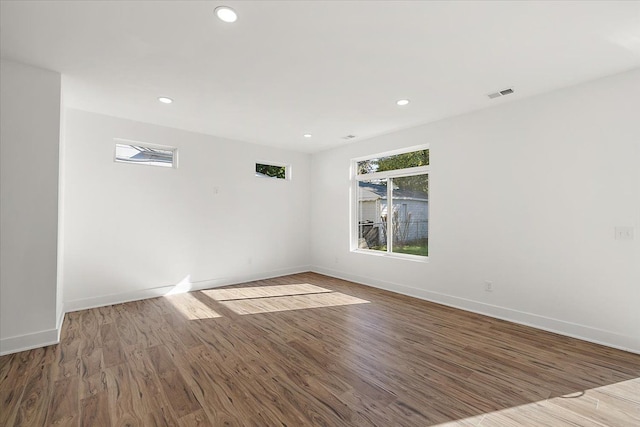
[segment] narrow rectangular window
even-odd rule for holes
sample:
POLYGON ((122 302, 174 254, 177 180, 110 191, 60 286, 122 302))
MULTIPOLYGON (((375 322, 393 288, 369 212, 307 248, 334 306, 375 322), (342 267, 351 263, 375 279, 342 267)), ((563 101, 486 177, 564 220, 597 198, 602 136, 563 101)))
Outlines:
POLYGON ((255 168, 255 173, 256 177, 270 178, 281 179, 289 179, 289 174, 288 167, 284 165, 278 165, 262 163, 256 163, 255 168))
POLYGON ((397 255, 428 257, 428 231, 429 195, 428 185, 429 169, 429 149, 422 149, 405 153, 373 156, 365 159, 354 160, 356 191, 356 198, 355 250, 373 251, 397 255))
POLYGON ((424 149, 408 153, 394 154, 362 160, 357 162, 357 174, 367 174, 398 169, 404 169, 429 165, 429 149, 424 149))
POLYGON ((173 168, 176 167, 175 156, 176 158, 176 148, 168 147, 163 147, 141 144, 143 143, 121 141, 115 144, 115 155, 114 160, 117 162, 148 165, 173 168))

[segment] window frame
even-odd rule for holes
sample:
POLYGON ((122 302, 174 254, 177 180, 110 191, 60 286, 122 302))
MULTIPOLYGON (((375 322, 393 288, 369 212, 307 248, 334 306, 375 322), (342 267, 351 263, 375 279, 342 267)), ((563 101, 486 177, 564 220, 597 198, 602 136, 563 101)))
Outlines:
POLYGON ((164 169, 178 169, 178 148, 174 146, 169 146, 125 139, 119 138, 113 138, 113 162, 117 164, 131 164, 149 166, 164 169), (142 162, 134 162, 118 159, 118 145, 129 146, 138 146, 157 150, 170 151, 172 154, 172 161, 171 166, 164 166, 142 162))
MULTIPOLYGON (((351 192, 352 196, 351 200, 350 243, 350 252, 422 262, 427 262, 429 259, 429 255, 425 256, 393 252, 393 228, 391 225, 392 215, 387 215, 387 221, 386 228, 388 233, 387 238, 387 247, 386 251, 359 248, 359 201, 358 197, 359 189, 359 182, 364 181, 370 181, 420 175, 427 175, 430 179, 430 165, 391 170, 389 171, 366 173, 358 174, 358 163, 362 161, 401 154, 430 149, 429 144, 426 144, 407 148, 379 153, 351 159, 351 173, 352 179, 351 192)), ((393 201, 393 185, 387 185, 387 211, 392 213, 394 204, 393 201)), ((427 217, 428 224, 431 210, 428 204, 427 217)), ((428 201, 430 205, 431 200, 429 191, 428 201)))
POLYGON ((255 178, 262 179, 267 179, 277 181, 292 181, 292 165, 287 163, 276 162, 268 161, 256 160, 253 165, 253 173, 255 178), (262 165, 279 167, 285 169, 285 178, 279 178, 275 176, 268 176, 258 175, 256 169, 257 165, 262 165))

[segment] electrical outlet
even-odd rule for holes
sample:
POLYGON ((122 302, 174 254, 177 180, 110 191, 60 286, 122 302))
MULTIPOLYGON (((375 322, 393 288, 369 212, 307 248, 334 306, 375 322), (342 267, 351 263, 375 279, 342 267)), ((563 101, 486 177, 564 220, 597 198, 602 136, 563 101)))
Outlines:
POLYGON ((485 284, 485 291, 488 292, 493 292, 493 282, 489 281, 485 281, 484 286, 485 284))
POLYGON ((616 226, 615 229, 615 239, 618 240, 633 240, 634 238, 634 228, 629 226, 616 226))

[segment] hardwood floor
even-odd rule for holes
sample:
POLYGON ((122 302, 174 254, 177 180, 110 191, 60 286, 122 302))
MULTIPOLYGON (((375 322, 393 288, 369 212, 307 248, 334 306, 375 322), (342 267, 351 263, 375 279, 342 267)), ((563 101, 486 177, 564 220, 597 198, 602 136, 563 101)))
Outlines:
POLYGON ((434 425, 479 426, 640 426, 640 356, 316 274, 306 273, 225 288, 144 300, 66 314, 61 344, 0 357, 0 426, 430 426, 434 425))

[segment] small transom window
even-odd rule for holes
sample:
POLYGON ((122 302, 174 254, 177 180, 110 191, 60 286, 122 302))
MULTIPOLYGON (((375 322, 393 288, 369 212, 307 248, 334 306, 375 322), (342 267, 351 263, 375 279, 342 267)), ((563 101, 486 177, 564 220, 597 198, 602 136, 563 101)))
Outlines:
POLYGON ((264 163, 256 163, 255 169, 255 173, 256 177, 268 178, 283 179, 283 180, 290 179, 289 172, 289 167, 285 165, 270 164, 264 163))
POLYGON ((165 147, 129 141, 117 140, 115 147, 115 162, 148 165, 173 168, 176 167, 176 153, 177 149, 172 147, 165 147))

